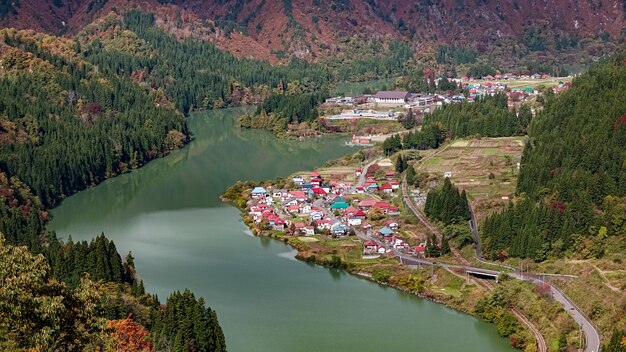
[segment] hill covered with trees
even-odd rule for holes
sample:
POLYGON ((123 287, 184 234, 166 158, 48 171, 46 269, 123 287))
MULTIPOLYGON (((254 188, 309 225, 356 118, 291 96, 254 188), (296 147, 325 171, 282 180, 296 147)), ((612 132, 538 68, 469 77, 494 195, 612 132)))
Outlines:
POLYGON ((163 91, 173 102, 177 108, 185 114, 194 110, 246 104, 258 104, 273 93, 290 90, 296 93, 316 91, 329 81, 329 71, 318 65, 312 65, 296 59, 283 66, 272 66, 267 62, 250 59, 240 59, 208 42, 189 38, 181 41, 156 26, 154 14, 132 9, 121 17, 111 16, 108 21, 99 22, 81 33, 79 40, 84 46, 82 51, 86 59, 107 73, 129 77, 163 91))
POLYGON ((409 54, 421 62, 445 68, 453 67, 460 71, 483 75, 495 73, 496 69, 513 72, 517 71, 536 70, 552 73, 562 73, 569 67, 588 64, 594 59, 613 52, 624 36, 625 7, 621 0, 571 0, 524 2, 515 0, 491 1, 468 1, 462 0, 442 2, 423 0, 409 2, 396 0, 384 1, 363 0, 339 1, 300 0, 278 1, 252 0, 222 0, 202 1, 180 0, 102 0, 92 1, 70 0, 42 0, 38 1, 4 1, 0 6, 0 22, 3 26, 30 29, 57 35, 78 33, 87 24, 112 12, 122 13, 129 9, 138 8, 159 13, 160 27, 181 38, 192 37, 210 41, 240 57, 250 57, 286 64, 293 58, 322 63, 331 67, 344 67, 345 77, 373 77, 391 71, 398 72, 407 61, 397 61, 394 66, 380 67, 379 62, 409 54), (347 60, 354 65, 344 65, 347 60))
POLYGON ((527 106, 522 107, 520 111, 509 110, 507 103, 508 100, 506 95, 501 92, 493 96, 487 96, 474 103, 447 104, 427 115, 424 119, 424 125, 435 124, 440 123, 446 130, 450 138, 456 139, 471 136, 496 137, 506 137, 510 136, 523 135, 527 129, 532 117, 532 114, 527 106))
POLYGON ((519 111, 508 110, 506 94, 496 94, 496 95, 483 98, 474 103, 457 103, 447 104, 431 113, 426 114, 420 131, 406 133, 401 138, 398 134, 387 139, 383 143, 383 150, 386 155, 390 155, 401 149, 413 149, 422 150, 438 148, 446 139, 453 139, 471 136, 500 137, 523 135, 527 129, 532 117, 530 110, 527 106, 521 107, 519 111))
POLYGON ((30 187, 46 206, 53 206, 64 197, 132 168, 136 168, 154 158, 167 154, 170 150, 181 147, 188 139, 187 125, 182 115, 172 108, 158 104, 147 89, 139 86, 129 79, 100 73, 96 68, 84 61, 76 50, 77 42, 26 32, 3 30, 0 34, 2 50, 2 75, 0 79, 0 122, 2 126, 0 133, 0 159, 9 175, 18 177, 30 187))
MULTIPOLYGON (((50 217, 47 209, 73 193, 143 164, 185 144, 189 139, 185 117, 154 89, 137 84, 129 77, 100 70, 86 60, 78 42, 31 32, 5 29, 0 32, 0 278, 3 283, 0 295, 0 328, 0 350, 47 350, 80 351, 87 349, 138 351, 152 351, 153 341, 160 341, 163 332, 152 331, 155 323, 165 319, 169 299, 162 308, 157 298, 146 293, 135 272, 133 256, 129 253, 123 260, 112 241, 102 234, 90 242, 62 242, 44 228, 50 217)), ((168 333, 176 337, 175 350, 225 351, 223 335, 214 312, 192 296, 181 302, 171 302, 180 309, 203 313, 188 317, 202 334, 188 334, 186 325, 168 327, 168 333)))
POLYGON ((118 283, 82 278, 76 286, 71 286, 53 277, 51 268, 43 255, 34 255, 25 247, 10 246, 0 235, 0 279, 3 283, 0 300, 0 349, 10 351, 40 350, 45 351, 83 351, 87 350, 139 352, 161 350, 166 346, 168 350, 180 352, 193 351, 216 352, 226 351, 223 332, 219 326, 215 312, 206 307, 203 299, 197 299, 188 291, 173 294, 162 307, 156 298, 118 283))
POLYGON ((544 110, 537 115, 530 126, 528 143, 523 154, 517 190, 518 200, 501 214, 494 214, 485 221, 483 228, 484 248, 491 257, 519 256, 532 258, 538 261, 572 252, 584 258, 603 256, 606 236, 626 235, 626 101, 623 96, 626 89, 626 63, 624 54, 606 60, 575 80, 570 90, 547 101, 544 110))

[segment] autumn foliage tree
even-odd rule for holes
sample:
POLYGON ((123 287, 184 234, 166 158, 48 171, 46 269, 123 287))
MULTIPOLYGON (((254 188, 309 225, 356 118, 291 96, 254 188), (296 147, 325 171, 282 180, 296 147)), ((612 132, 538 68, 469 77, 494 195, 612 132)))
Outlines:
POLYGON ((149 331, 142 326, 134 322, 129 315, 129 317, 125 319, 112 320, 107 323, 107 328, 110 332, 109 333, 113 340, 115 351, 123 352, 146 352, 153 351, 153 347, 152 342, 148 339, 149 331))
POLYGON ((85 346, 98 345, 103 341, 101 333, 106 321, 97 314, 100 297, 90 280, 83 279, 79 287, 73 290, 50 276, 50 268, 43 255, 32 255, 26 247, 16 247, 6 244, 4 238, 0 235, 0 351, 82 351, 85 346))

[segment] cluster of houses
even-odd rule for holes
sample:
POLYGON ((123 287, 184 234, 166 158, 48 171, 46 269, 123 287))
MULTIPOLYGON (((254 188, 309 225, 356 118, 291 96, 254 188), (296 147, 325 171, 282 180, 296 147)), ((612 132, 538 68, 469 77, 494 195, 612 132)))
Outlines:
POLYGON ((496 94, 501 93, 506 91, 506 85, 501 83, 486 82, 484 83, 476 82, 465 85, 468 90, 469 94, 468 98, 475 99, 480 96, 491 96, 496 94))
POLYGON ((557 94, 562 92, 566 90, 571 87, 571 82, 559 82, 559 84, 555 86, 552 87, 553 93, 557 94))
MULTIPOLYGON (((378 181, 372 177, 367 177, 362 185, 355 186, 347 182, 325 181, 319 173, 314 172, 306 177, 299 176, 293 177, 290 189, 256 187, 250 192, 247 214, 257 225, 265 221, 264 225, 275 231, 280 231, 297 236, 307 236, 321 234, 341 237, 358 232, 379 236, 391 248, 415 251, 395 232, 399 226, 398 222, 393 218, 401 214, 399 208, 384 200, 379 196, 389 193, 399 192, 400 185, 392 170, 385 174, 384 179, 378 181), (373 221, 367 222, 373 212, 387 221, 380 229, 374 230, 373 221)), ((364 255, 379 254, 386 247, 366 243, 364 247, 364 255)), ((356 170, 356 177, 361 176, 361 170, 356 170)))
POLYGON ((394 107, 404 106, 404 105, 409 104, 417 106, 426 106, 434 104, 438 101, 438 95, 432 94, 413 93, 405 91, 379 91, 374 94, 367 94, 355 97, 337 97, 326 99, 325 103, 329 105, 348 106, 355 107, 364 104, 375 104, 379 106, 394 107))
MULTIPOLYGON (((337 104, 355 107, 361 104, 372 104, 378 107, 393 107, 407 109, 412 109, 417 112, 430 112, 444 104, 466 102, 473 102, 476 97, 482 95, 492 95, 506 88, 506 86, 492 83, 488 83, 482 84, 478 83, 471 86, 469 95, 459 94, 433 94, 413 93, 405 91, 380 91, 373 95, 365 95, 361 97, 349 98, 343 98, 343 101, 349 101, 353 103, 349 104, 337 104)), ((342 114, 330 116, 329 119, 353 119, 360 118, 383 119, 394 119, 398 116, 394 111, 384 112, 379 112, 372 110, 366 110, 353 109, 343 111, 342 114)))
MULTIPOLYGON (((368 240, 363 243, 363 255, 366 256, 388 254, 391 250, 391 248, 408 252, 419 257, 425 257, 426 243, 421 243, 417 246, 410 246, 408 242, 398 234, 396 232, 400 225, 393 219, 386 220, 386 225, 375 232, 374 236, 380 241, 368 240)), ((368 233, 372 232, 371 227, 370 226, 368 233)))
MULTIPOLYGON (((475 81, 468 77, 449 79, 462 87, 468 89, 469 94, 434 94, 414 93, 406 91, 379 91, 374 94, 364 95, 353 97, 336 97, 327 99, 326 104, 341 106, 356 107, 363 104, 370 104, 380 107, 400 107, 426 113, 430 112, 444 104, 464 102, 473 102, 481 96, 491 96, 502 92, 507 94, 511 106, 516 102, 524 101, 529 96, 536 95, 540 93, 529 87, 522 89, 508 89, 505 81, 531 79, 547 79, 552 77, 548 74, 543 73, 523 74, 504 73, 506 74, 487 75, 480 80, 475 81)), ((357 118, 361 117, 387 119, 395 117, 391 114, 380 113, 369 110, 351 110, 330 118, 357 118)), ((560 83, 552 89, 556 94, 570 87, 570 83, 560 83)), ((443 78, 437 78, 436 83, 443 78)))
MULTIPOLYGON (((548 79, 552 77, 550 74, 542 73, 524 74, 520 74, 507 73, 503 74, 489 75, 482 77, 482 80, 488 81, 499 80, 515 80, 536 79, 548 79)), ((472 79, 469 77, 462 77, 461 81, 468 81, 472 79)))
MULTIPOLYGON (((468 90, 468 94, 430 94, 412 93, 404 91, 380 91, 373 95, 366 95, 362 97, 346 98, 342 101, 351 102, 344 104, 355 107, 359 102, 368 103, 374 103, 378 106, 389 107, 400 107, 404 109, 411 109, 416 113, 429 113, 445 104, 467 102, 472 103, 483 97, 503 93, 507 95, 509 107, 514 107, 517 103, 524 102, 530 97, 540 94, 540 92, 530 87, 519 89, 509 89, 505 83, 501 82, 479 82, 461 83, 463 87, 468 90)), ((344 111, 340 114, 329 117, 331 119, 347 119, 366 118, 386 120, 396 118, 398 114, 392 111, 386 112, 379 112, 372 110, 349 109, 344 111)), ((567 89, 571 84, 567 81, 552 88, 555 93, 559 93, 567 89)), ((367 145, 370 143, 361 143, 353 141, 352 144, 361 145, 367 145)))

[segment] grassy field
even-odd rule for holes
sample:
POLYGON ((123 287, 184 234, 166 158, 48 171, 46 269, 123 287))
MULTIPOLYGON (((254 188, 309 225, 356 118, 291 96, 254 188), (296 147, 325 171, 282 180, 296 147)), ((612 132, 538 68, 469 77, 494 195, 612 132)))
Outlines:
POLYGON ((550 259, 539 264, 530 263, 530 269, 537 272, 545 272, 569 274, 578 276, 572 279, 549 279, 560 287, 593 321, 603 333, 603 337, 606 342, 609 338, 613 329, 626 329, 626 259, 626 239, 622 236, 612 236, 606 239, 607 243, 604 256, 599 259, 576 260, 572 259, 550 259))
POLYGON ((356 182, 356 174, 355 174, 357 167, 351 166, 338 166, 334 167, 330 167, 320 168, 316 170, 322 175, 325 180, 343 181, 352 183, 356 182))
POLYGON ((573 78, 571 77, 553 77, 555 78, 543 79, 536 79, 516 80, 506 81, 507 87, 514 89, 522 89, 528 87, 535 89, 543 87, 550 87, 555 86, 559 84, 559 82, 571 82, 573 78))
POLYGON ((419 167, 419 171, 443 177, 446 172, 452 172, 451 180, 458 186, 467 191, 475 206, 479 218, 483 217, 486 213, 499 209, 508 203, 507 197, 511 197, 515 190, 518 170, 517 165, 520 161, 524 145, 524 137, 512 137, 508 138, 487 138, 458 140, 441 148, 430 158, 424 161, 419 167))

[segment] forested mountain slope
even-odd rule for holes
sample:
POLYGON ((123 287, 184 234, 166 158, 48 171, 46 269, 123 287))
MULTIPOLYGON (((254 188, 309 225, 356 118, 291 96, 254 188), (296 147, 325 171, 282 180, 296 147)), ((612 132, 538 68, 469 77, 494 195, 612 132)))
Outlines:
POLYGON ((133 168, 182 146, 188 139, 187 125, 183 116, 163 93, 146 85, 139 85, 129 77, 101 70, 86 60, 79 42, 27 31, 0 30, 0 283, 0 350, 14 351, 31 350, 65 351, 102 350, 147 351, 156 346, 172 346, 172 350, 186 351, 191 344, 199 351, 225 351, 224 337, 214 312, 189 292, 174 295, 162 307, 156 297, 146 294, 135 272, 133 258, 130 253, 123 259, 112 242, 102 234, 90 242, 61 241, 44 229, 49 217, 46 207, 55 205, 66 196, 133 168), (152 328, 166 321, 167 327, 152 328), (171 326, 172 319, 181 325, 171 326))
POLYGON ((522 158, 518 187, 519 196, 516 204, 503 213, 494 215, 487 219, 484 226, 485 248, 491 256, 519 256, 542 260, 549 256, 561 256, 565 251, 574 252, 581 257, 601 257, 604 252, 604 237, 626 234, 626 135, 626 57, 622 54, 603 62, 575 80, 570 90, 560 96, 549 98, 543 111, 534 118, 529 131, 529 141, 522 158))
POLYGON ((122 17, 112 16, 87 28, 77 37, 82 46, 85 58, 106 74, 123 76, 157 89, 172 99, 178 109, 186 113, 195 109, 218 108, 224 106, 259 103, 273 92, 282 92, 290 89, 295 92, 319 90, 330 79, 328 71, 320 66, 315 66, 296 60, 285 66, 273 66, 266 62, 248 59, 238 59, 228 52, 220 50, 211 43, 195 39, 178 40, 172 35, 157 27, 155 15, 133 9, 122 17))
POLYGON ((0 34, 2 57, 0 72, 0 159, 9 175, 18 177, 29 186, 45 205, 54 205, 64 197, 126 170, 137 167, 151 159, 165 154, 171 149, 180 147, 188 139, 186 123, 182 115, 170 106, 157 103, 149 90, 141 87, 126 78, 120 78, 115 75, 104 75, 80 57, 74 41, 26 32, 3 30, 0 34))
POLYGON ((340 62, 351 61, 363 55, 372 56, 391 40, 409 42, 415 55, 433 64, 496 65, 503 69, 528 68, 547 69, 559 64, 577 65, 585 64, 615 50, 615 45, 624 39, 625 18, 623 0, 496 1, 482 0, 413 1, 343 0, 324 1, 314 0, 286 0, 282 1, 248 0, 193 1, 187 0, 41 0, 36 1, 12 0, 0 7, 1 23, 6 26, 72 36, 89 23, 114 11, 119 14, 133 8, 154 12, 158 19, 158 26, 180 38, 191 37, 209 41, 239 57, 249 57, 285 63, 292 57, 334 65, 340 62), (442 47, 447 54, 440 55, 442 47))

